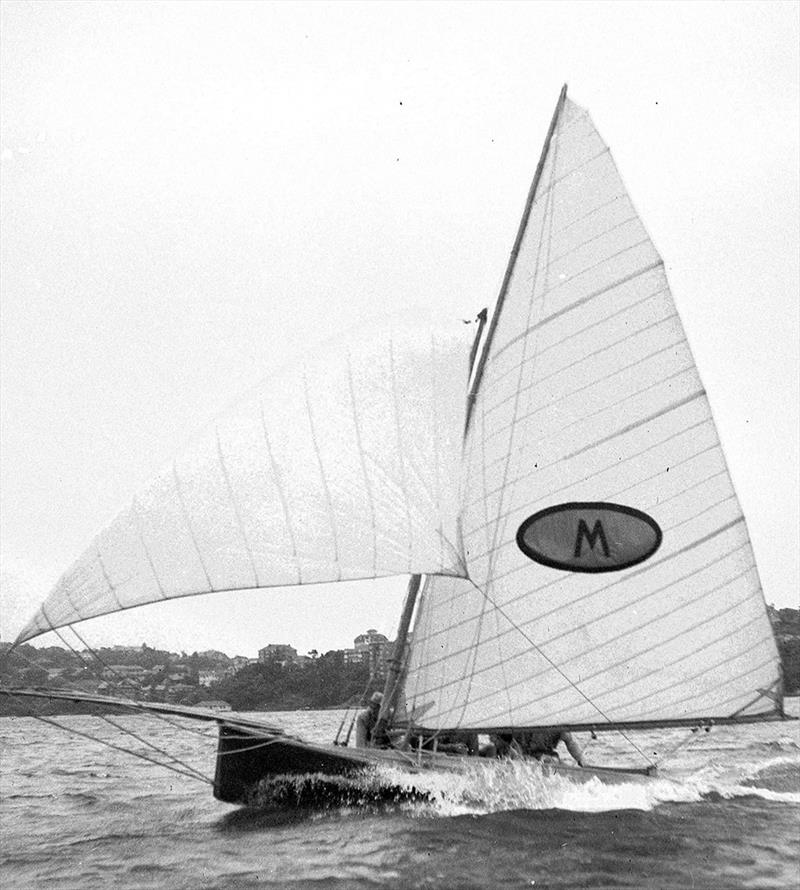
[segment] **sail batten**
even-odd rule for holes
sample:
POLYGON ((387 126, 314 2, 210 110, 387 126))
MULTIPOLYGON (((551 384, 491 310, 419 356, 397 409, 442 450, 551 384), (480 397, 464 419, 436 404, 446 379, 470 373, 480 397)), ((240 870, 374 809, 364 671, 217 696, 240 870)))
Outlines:
POLYGON ((461 524, 469 580, 429 577, 422 594, 407 680, 407 707, 424 728, 493 730, 547 726, 666 726, 726 718, 743 708, 748 719, 781 711, 757 690, 780 686, 780 667, 745 523, 731 483, 706 396, 671 295, 663 263, 628 196, 611 155, 586 112, 561 95, 484 349, 465 442, 461 524), (605 528, 608 507, 643 516, 660 532, 654 549, 631 567, 616 567, 611 559, 624 540, 605 528), (539 515, 559 515, 568 509, 591 511, 574 526, 564 519, 560 539, 542 538, 542 546, 561 547, 566 559, 589 557, 596 569, 573 571, 565 562, 539 561, 519 541, 539 515))

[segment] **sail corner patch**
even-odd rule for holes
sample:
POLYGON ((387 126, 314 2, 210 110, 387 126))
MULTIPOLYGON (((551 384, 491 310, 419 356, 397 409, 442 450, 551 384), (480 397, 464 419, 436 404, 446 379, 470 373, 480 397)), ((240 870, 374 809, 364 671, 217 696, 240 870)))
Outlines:
POLYGON ((570 502, 549 507, 534 514, 523 521, 517 532, 517 543, 521 551, 533 561, 550 567, 573 572, 602 572, 619 571, 647 560, 658 550, 662 540, 662 532, 656 521, 642 511, 623 505, 601 502, 570 502))

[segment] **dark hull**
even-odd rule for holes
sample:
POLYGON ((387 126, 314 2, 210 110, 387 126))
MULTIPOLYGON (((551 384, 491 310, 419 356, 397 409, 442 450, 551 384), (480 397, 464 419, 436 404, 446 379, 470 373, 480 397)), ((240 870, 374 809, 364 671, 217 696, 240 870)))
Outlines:
MULTIPOLYGON (((424 752, 420 754, 389 749, 362 749, 307 743, 287 736, 262 733, 241 726, 221 723, 214 786, 214 797, 228 803, 249 806, 263 804, 266 795, 273 802, 294 804, 301 803, 360 803, 365 799, 394 801, 424 798, 425 794, 416 790, 411 782, 393 786, 376 780, 376 767, 383 764, 399 768, 410 776, 429 771, 463 772, 475 759, 462 756, 424 752)), ((644 771, 596 767, 583 768, 557 763, 549 763, 544 766, 547 772, 568 776, 580 782, 598 778, 607 783, 649 781, 644 771)))

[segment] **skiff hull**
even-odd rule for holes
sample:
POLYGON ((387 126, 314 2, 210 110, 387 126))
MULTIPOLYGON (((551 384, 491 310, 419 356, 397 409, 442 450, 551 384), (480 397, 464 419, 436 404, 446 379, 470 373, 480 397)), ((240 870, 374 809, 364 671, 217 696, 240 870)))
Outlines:
MULTIPOLYGON (((392 801, 425 798, 425 793, 414 788, 413 783, 392 784, 385 780, 375 780, 377 766, 391 766, 411 775, 432 771, 457 773, 465 771, 475 760, 471 757, 430 752, 410 752, 393 749, 362 749, 310 743, 282 735, 271 735, 237 725, 221 723, 214 783, 214 796, 224 802, 246 806, 258 806, 266 801, 282 803, 360 803, 366 794, 370 799, 392 801), (363 783, 347 781, 363 779, 372 780, 363 783)), ((605 783, 648 782, 650 778, 645 771, 607 767, 580 767, 557 763, 543 763, 543 770, 583 782, 598 778, 605 783)))

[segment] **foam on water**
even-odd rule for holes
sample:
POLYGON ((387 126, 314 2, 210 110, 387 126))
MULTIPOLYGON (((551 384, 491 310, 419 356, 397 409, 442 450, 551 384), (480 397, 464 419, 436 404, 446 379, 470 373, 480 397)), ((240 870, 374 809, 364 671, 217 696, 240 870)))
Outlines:
MULTIPOLYGON (((271 785, 269 795, 273 803, 311 801, 321 795, 332 805, 356 806, 366 803, 397 803, 419 815, 444 816, 477 815, 521 809, 532 810, 558 809, 590 813, 632 809, 646 811, 665 803, 686 803, 699 802, 715 796, 727 799, 756 796, 766 800, 800 804, 800 792, 767 787, 760 783, 760 776, 769 771, 789 773, 797 768, 796 758, 778 757, 766 763, 749 764, 734 770, 710 766, 687 775, 667 775, 610 782, 595 776, 587 778, 545 773, 540 764, 532 761, 511 760, 469 763, 462 772, 421 772, 414 775, 396 767, 382 766, 369 775, 356 778, 335 778, 320 784, 318 777, 288 777, 271 785)), ((782 789, 798 783, 781 781, 782 789)))

